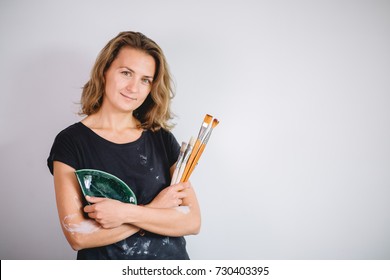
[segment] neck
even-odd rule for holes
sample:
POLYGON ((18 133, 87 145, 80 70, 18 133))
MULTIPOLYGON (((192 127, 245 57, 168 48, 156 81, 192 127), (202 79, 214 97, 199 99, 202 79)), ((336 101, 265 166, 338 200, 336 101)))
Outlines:
POLYGON ((89 116, 82 121, 92 128, 96 129, 100 129, 116 131, 121 131, 129 129, 136 129, 139 122, 132 114, 126 113, 115 113, 105 114, 103 110, 99 110, 98 112, 94 114, 89 116))

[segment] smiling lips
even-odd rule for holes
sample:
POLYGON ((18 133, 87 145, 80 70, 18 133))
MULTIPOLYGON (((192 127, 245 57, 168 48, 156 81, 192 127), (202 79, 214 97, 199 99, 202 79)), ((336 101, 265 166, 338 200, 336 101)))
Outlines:
POLYGON ((128 99, 135 101, 137 100, 137 98, 126 95, 122 93, 120 93, 122 96, 128 99))

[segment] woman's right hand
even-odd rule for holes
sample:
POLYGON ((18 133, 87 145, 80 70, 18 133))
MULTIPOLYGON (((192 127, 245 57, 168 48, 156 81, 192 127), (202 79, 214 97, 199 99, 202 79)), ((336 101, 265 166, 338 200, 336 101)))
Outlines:
POLYGON ((188 183, 179 183, 165 188, 154 198, 150 204, 146 205, 147 207, 156 208, 171 208, 179 206, 182 204, 184 198, 187 197, 187 193, 185 190, 191 187, 190 183, 186 182, 188 183))

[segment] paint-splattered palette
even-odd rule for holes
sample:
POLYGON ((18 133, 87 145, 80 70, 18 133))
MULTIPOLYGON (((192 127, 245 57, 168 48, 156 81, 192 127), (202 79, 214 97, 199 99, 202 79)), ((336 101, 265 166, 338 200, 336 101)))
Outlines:
POLYGON ((75 172, 80 185, 84 196, 104 197, 118 200, 127 203, 137 204, 137 200, 135 194, 127 184, 117 177, 109 173, 103 171, 92 169, 80 169, 75 172))

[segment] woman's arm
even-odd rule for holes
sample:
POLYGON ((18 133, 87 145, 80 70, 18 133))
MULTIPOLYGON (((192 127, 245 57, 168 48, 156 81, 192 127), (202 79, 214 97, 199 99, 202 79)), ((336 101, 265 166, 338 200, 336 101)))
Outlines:
POLYGON ((84 211, 88 213, 89 217, 94 219, 104 228, 111 228, 116 227, 122 224, 131 224, 148 231, 163 235, 172 236, 181 236, 199 233, 201 221, 200 215, 200 211, 196 196, 191 184, 187 183, 181 183, 165 188, 149 205, 143 206, 134 205, 106 198, 88 197, 87 200, 93 204, 85 207, 84 211))
POLYGON ((64 234, 69 243, 74 250, 78 250, 86 248, 97 247, 111 244, 124 239, 129 236, 139 231, 139 228, 133 225, 128 224, 124 224, 118 227, 109 229, 104 228, 94 220, 85 217, 83 212, 82 195, 73 168, 61 162, 54 161, 54 181, 57 206, 59 217, 64 234))
MULTIPOLYGON (((148 231, 163 235, 172 236, 181 236, 199 233, 201 224, 201 217, 199 205, 194 191, 190 183, 181 183, 164 188, 153 200, 150 204, 143 206, 138 206, 130 204, 126 204, 118 201, 104 198, 97 198, 95 197, 87 198, 89 202, 95 204, 87 206, 83 209, 90 217, 95 219, 103 228, 110 228, 118 226, 122 224, 131 224, 148 231)), ((171 177, 176 165, 176 164, 170 168, 171 177)))
POLYGON ((185 183, 182 183, 168 187, 173 189, 173 193, 177 189, 183 188, 178 195, 185 194, 185 196, 181 199, 174 199, 174 201, 180 201, 174 207, 162 209, 163 208, 153 208, 153 202, 149 205, 140 209, 130 210, 127 213, 126 221, 145 230, 168 236, 180 236, 199 233, 201 224, 201 217, 200 210, 194 189, 189 182, 185 183))

